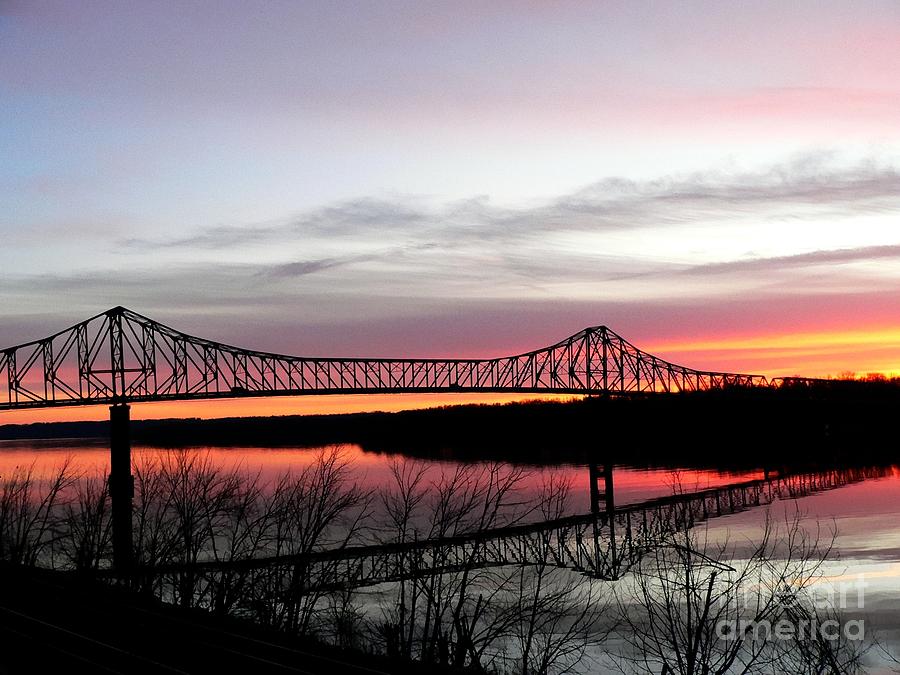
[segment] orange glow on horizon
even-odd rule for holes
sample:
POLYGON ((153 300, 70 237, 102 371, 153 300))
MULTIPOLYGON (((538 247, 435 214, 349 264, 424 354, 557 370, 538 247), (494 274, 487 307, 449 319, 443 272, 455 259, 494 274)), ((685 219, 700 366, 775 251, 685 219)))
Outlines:
MULTIPOLYGON (((64 464, 77 475, 88 477, 103 476, 109 472, 109 449, 102 444, 91 444, 81 441, 71 445, 53 444, 34 446, 26 442, 11 441, 0 444, 0 475, 8 476, 19 470, 32 468, 36 477, 45 479, 55 475, 64 464)), ((713 488, 741 481, 760 479, 764 475, 758 471, 732 473, 703 469, 633 468, 618 466, 615 470, 615 490, 617 503, 623 505, 651 498, 667 496, 676 491, 692 491, 713 488)), ((285 447, 281 448, 212 446, 195 448, 190 452, 209 459, 214 466, 248 475, 259 475, 264 482, 271 481, 289 472, 299 472, 315 461, 320 448, 285 447)), ((348 462, 355 479, 367 489, 377 490, 392 485, 391 463, 396 460, 426 467, 426 481, 436 480, 444 470, 452 471, 456 461, 451 458, 424 460, 406 457, 399 453, 370 452, 355 444, 340 445, 341 457, 348 462)), ((590 489, 589 474, 585 465, 563 463, 550 467, 528 467, 518 484, 518 490, 533 496, 539 494, 549 473, 565 478, 571 485, 570 504, 573 512, 588 511, 590 489)), ((140 466, 179 451, 139 445, 133 447, 134 463, 140 466)))
MULTIPOLYGON (((506 394, 376 394, 246 398, 199 401, 171 401, 132 404, 132 419, 205 418, 338 414, 381 411, 386 412, 468 404, 495 404, 528 400, 571 400, 578 397, 566 395, 506 394)), ((24 424, 41 422, 107 420, 109 415, 107 405, 0 411, 0 424, 24 424)))
POLYGON ((893 346, 900 347, 900 327, 832 331, 805 332, 782 334, 773 334, 731 338, 712 339, 675 343, 656 343, 654 349, 680 351, 725 350, 789 349, 802 348, 832 348, 836 346, 863 345, 893 346))
POLYGON ((878 326, 869 328, 760 334, 743 336, 701 337, 696 340, 651 343, 641 346, 648 351, 683 365, 696 368, 761 373, 772 377, 794 375, 817 377, 835 376, 847 372, 860 374, 879 373, 889 376, 900 375, 900 327, 878 326))

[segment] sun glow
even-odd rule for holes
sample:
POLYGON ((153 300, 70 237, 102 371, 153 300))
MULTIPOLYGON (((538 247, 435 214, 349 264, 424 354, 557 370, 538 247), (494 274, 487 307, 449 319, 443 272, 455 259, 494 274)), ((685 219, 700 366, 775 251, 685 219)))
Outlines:
POLYGON ((875 327, 868 329, 856 329, 765 334, 746 336, 726 336, 651 343, 645 348, 652 353, 672 358, 685 365, 700 367, 705 363, 732 364, 728 369, 745 371, 748 367, 755 372, 775 376, 799 374, 812 377, 875 373, 893 376, 900 373, 900 327, 875 327))

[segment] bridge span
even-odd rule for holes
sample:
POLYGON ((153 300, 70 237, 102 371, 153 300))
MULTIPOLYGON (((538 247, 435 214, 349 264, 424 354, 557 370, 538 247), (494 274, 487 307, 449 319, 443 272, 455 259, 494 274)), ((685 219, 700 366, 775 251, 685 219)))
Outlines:
POLYGON ((0 350, 0 410, 178 400, 212 399, 257 396, 431 392, 502 392, 625 395, 707 390, 738 386, 768 386, 769 380, 763 375, 707 371, 684 367, 641 350, 605 326, 589 327, 550 346, 511 356, 477 359, 432 359, 288 356, 237 347, 189 335, 124 308, 116 307, 43 339, 0 350))

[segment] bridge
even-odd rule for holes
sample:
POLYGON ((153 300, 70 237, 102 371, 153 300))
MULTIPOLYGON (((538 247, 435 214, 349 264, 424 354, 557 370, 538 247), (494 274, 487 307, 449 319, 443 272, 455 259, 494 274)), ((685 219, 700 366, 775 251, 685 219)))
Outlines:
MULTIPOLYGON (((605 326, 589 327, 552 345, 512 356, 477 359, 440 359, 301 357, 250 350, 190 335, 119 306, 42 339, 0 350, 0 411, 70 406, 110 405, 110 491, 113 508, 114 561, 123 570, 132 567, 131 533, 133 486, 129 432, 130 403, 268 396, 434 392, 499 392, 629 396, 781 385, 760 375, 699 370, 678 365, 641 350, 605 326)), ((794 379, 794 385, 812 380, 794 379)))
POLYGON ((0 358, 0 410, 178 400, 231 398, 247 396, 279 396, 429 392, 502 392, 624 395, 721 389, 736 386, 766 386, 770 382, 762 375, 706 371, 679 366, 639 349, 605 326, 590 327, 552 345, 514 356, 478 359, 415 359, 298 357, 250 350, 192 336, 118 306, 43 339, 1 350, 0 358))
POLYGON ((305 594, 314 594, 491 567, 551 565, 607 581, 619 580, 652 549, 672 544, 672 534, 707 520, 770 504, 777 499, 794 499, 890 474, 891 468, 871 467, 800 473, 786 473, 698 491, 681 493, 615 508, 612 503, 612 472, 598 473, 592 468, 592 481, 601 478, 610 492, 597 494, 606 504, 595 502, 590 513, 430 539, 397 541, 319 551, 303 555, 286 555, 248 559, 214 559, 188 564, 172 564, 133 570, 124 576, 114 569, 101 574, 106 578, 122 580, 164 601, 226 613, 249 614, 268 601, 282 604, 296 602, 305 594))

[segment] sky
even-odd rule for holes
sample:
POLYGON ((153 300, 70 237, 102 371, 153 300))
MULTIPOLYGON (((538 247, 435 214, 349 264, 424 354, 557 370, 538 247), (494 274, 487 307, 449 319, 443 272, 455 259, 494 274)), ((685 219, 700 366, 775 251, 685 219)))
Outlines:
MULTIPOLYGON (((590 325, 606 325, 642 348, 688 366, 774 375, 900 372, 900 3, 894 2, 451 2, 24 2, 0 0, 0 345, 38 338, 119 304, 189 333, 251 348, 301 355, 360 356, 495 356, 545 346, 590 325)), ((337 410, 371 403, 321 401, 272 403, 280 411, 337 410)), ((199 414, 269 409, 262 402, 190 407, 199 414)), ((378 407, 407 406, 407 398, 378 402, 378 407)))

